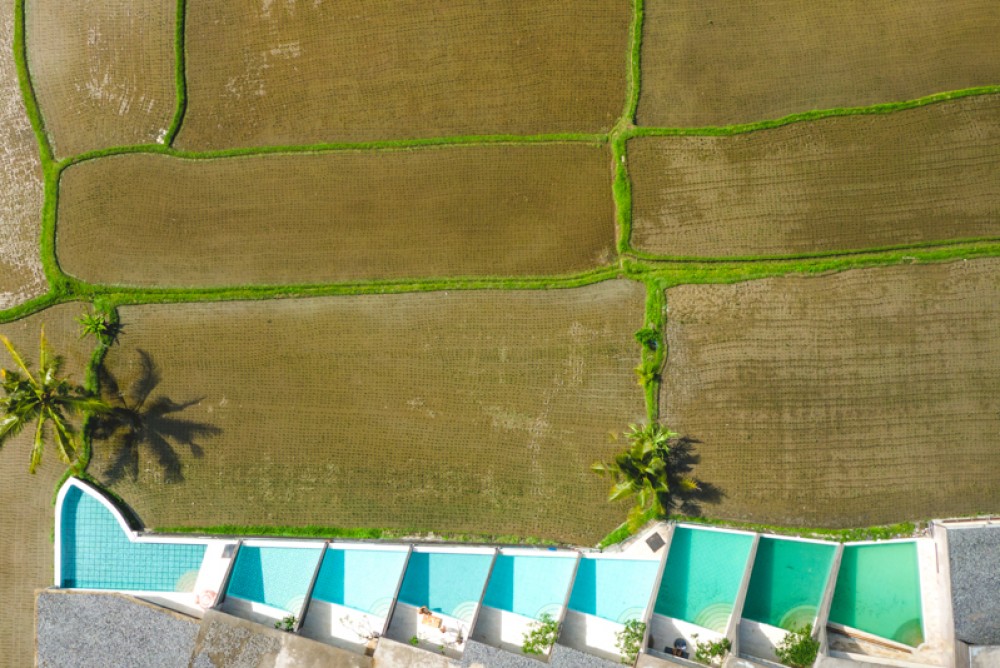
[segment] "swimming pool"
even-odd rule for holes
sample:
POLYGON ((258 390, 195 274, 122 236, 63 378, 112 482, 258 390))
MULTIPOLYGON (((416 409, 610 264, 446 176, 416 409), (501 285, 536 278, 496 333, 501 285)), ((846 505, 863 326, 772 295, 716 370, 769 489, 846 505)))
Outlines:
POLYGON ((483 603, 490 607, 537 619, 546 613, 558 618, 568 595, 577 561, 576 556, 531 556, 520 554, 501 554, 497 558, 490 577, 483 603))
POLYGON ((253 602, 265 604, 292 614, 297 614, 302 606, 322 551, 322 547, 274 547, 243 544, 239 548, 226 591, 227 595, 253 602))
POLYGON ((406 604, 417 607, 425 606, 432 610, 470 623, 480 602, 493 559, 493 553, 439 552, 413 551, 410 556, 399 595, 399 600, 406 604))
POLYGON ((829 621, 915 647, 923 642, 921 595, 916 543, 912 541, 845 546, 839 572, 829 621))
POLYGON ((314 599, 385 617, 388 613, 407 560, 407 550, 346 549, 330 545, 325 552, 312 595, 314 599))
POLYGON ((193 590, 206 550, 206 544, 185 544, 130 541, 119 521, 103 503, 74 484, 66 487, 61 506, 60 527, 60 587, 143 592, 189 592, 193 590))
POLYGON ((743 614, 744 618, 789 630, 814 623, 829 577, 836 551, 834 544, 775 538, 770 536, 761 536, 757 548, 743 614))
POLYGON ((683 620, 721 633, 725 632, 744 574, 754 540, 753 535, 677 526, 670 544, 668 558, 655 605, 656 614, 683 620))
POLYGON ((580 562, 568 607, 574 611, 599 617, 615 622, 624 623, 633 619, 641 619, 650 599, 659 566, 659 561, 592 557, 584 556, 580 562))

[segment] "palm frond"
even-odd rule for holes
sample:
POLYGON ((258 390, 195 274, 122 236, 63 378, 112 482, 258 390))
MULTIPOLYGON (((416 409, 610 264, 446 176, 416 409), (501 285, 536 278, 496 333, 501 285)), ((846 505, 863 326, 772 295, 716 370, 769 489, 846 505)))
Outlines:
POLYGON ((44 429, 45 421, 41 415, 38 416, 36 431, 32 448, 29 469, 29 473, 34 474, 37 467, 41 462, 44 444, 44 429))
POLYGON ((27 365, 8 338, 4 335, 0 335, 0 340, 6 348, 16 364, 32 383, 38 384, 32 375, 27 365))

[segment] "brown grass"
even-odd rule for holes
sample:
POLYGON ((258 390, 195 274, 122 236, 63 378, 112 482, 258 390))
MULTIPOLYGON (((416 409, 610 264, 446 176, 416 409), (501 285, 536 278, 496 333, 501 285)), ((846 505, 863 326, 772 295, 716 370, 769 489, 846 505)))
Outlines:
POLYGON ((152 143, 165 134, 175 112, 174 50, 175 0, 119 0, 110 3, 102 0, 29 0, 26 4, 28 62, 36 94, 55 153, 60 157, 123 144, 152 143))
POLYGON ((610 155, 606 147, 574 144, 425 148, 420 150, 281 155, 192 161, 154 155, 119 156, 84 162, 67 170, 62 178, 57 245, 61 265, 66 272, 92 282, 158 286, 201 286, 335 282, 356 279, 395 279, 416 277, 555 274, 575 272, 610 263, 614 253, 614 216, 610 185, 610 155))
POLYGON ((1000 415, 1000 260, 989 259, 949 264, 868 269, 814 278, 785 277, 730 285, 684 286, 668 290, 668 357, 663 395, 665 421, 674 429, 696 439, 702 459, 695 474, 725 490, 721 505, 705 507, 712 516, 787 525, 849 527, 1000 510, 1000 459, 997 442, 1000 415))
MULTIPOLYGON (((147 351, 161 379, 149 395, 192 405, 171 414, 177 425, 160 421, 168 448, 152 439, 138 449, 138 475, 134 483, 126 472, 114 486, 149 526, 203 526, 224 524, 360 526, 534 536, 591 544, 622 521, 623 508, 606 502, 607 484, 588 470, 591 463, 616 449, 606 436, 643 417, 643 397, 632 373, 640 352, 631 335, 642 324, 644 289, 639 283, 612 281, 585 288, 531 292, 485 291, 204 304, 134 306, 121 308, 125 334, 108 356, 109 367, 124 388, 143 375, 138 350, 147 351), (203 430, 194 440, 201 457, 174 435, 196 431, 203 430), (170 472, 168 449, 180 462, 179 470, 170 472)), ((122 451, 98 441, 91 470, 105 478, 122 451)))
POLYGON ((38 242, 43 194, 42 177, 37 148, 21 97, 13 54, 14 4, 6 3, 0 11, 0 308, 6 308, 45 292, 46 285, 40 260, 38 242))
MULTIPOLYGON (((45 453, 42 464, 34 476, 28 474, 29 454, 33 433, 24 432, 0 449, 0 552, 0 598, 3 602, 3 622, 0 626, 0 663, 10 666, 31 666, 34 660, 34 590, 52 585, 53 546, 50 538, 53 525, 53 510, 51 500, 55 484, 65 469, 52 448, 45 453)), ((11 324, 0 325, 0 332, 11 338, 20 351, 33 363, 37 363, 39 329, 44 322, 47 335, 56 351, 66 356, 66 370, 76 382, 81 382, 90 351, 90 343, 78 339, 75 318, 85 308, 77 304, 64 304, 11 324)), ((13 364, 4 349, 0 354, 0 366, 10 368, 13 364)))
POLYGON ((985 236, 1000 237, 1000 187, 996 178, 1000 160, 1000 96, 981 96, 879 116, 852 116, 826 119, 727 137, 672 137, 635 139, 628 143, 628 158, 633 182, 634 222, 632 243, 637 249, 663 255, 717 257, 776 255, 841 250, 985 236))
POLYGON ((380 0, 357 6, 342 3, 205 0, 188 5, 187 21, 188 112, 178 138, 177 146, 192 149, 483 134, 523 134, 608 131, 620 113, 624 100, 630 2, 619 0, 568 0, 513 2, 506 0, 380 0))
POLYGON ((1000 83, 1000 6, 992 0, 910 0, 903 2, 842 1, 834 4, 804 0, 759 0, 751 3, 725 0, 646 1, 641 63, 642 89, 637 119, 641 125, 677 127, 732 124, 758 121, 816 109, 868 105, 912 99, 940 92, 1000 83))

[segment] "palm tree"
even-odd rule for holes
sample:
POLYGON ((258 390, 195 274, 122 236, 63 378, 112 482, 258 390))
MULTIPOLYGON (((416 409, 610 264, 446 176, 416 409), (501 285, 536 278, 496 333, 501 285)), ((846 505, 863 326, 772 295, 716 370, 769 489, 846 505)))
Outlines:
POLYGON ((68 379, 60 377, 64 359, 53 354, 41 328, 39 368, 37 374, 33 374, 24 360, 7 337, 0 335, 0 339, 15 363, 16 370, 0 369, 0 384, 6 395, 0 402, 0 447, 31 423, 35 423, 35 434, 28 471, 33 474, 41 461, 48 425, 50 424, 59 457, 64 463, 71 464, 75 459, 79 443, 76 429, 67 421, 67 414, 79 415, 88 412, 104 412, 107 407, 103 402, 81 387, 73 385, 68 379))
POLYGON ((634 497, 635 503, 629 514, 629 526, 635 527, 651 514, 666 515, 672 505, 672 484, 684 492, 696 491, 699 485, 695 480, 674 469, 671 453, 672 440, 679 435, 656 424, 640 426, 632 424, 624 435, 629 444, 626 450, 616 455, 611 462, 591 465, 594 472, 611 477, 614 482, 609 495, 609 502, 634 497))

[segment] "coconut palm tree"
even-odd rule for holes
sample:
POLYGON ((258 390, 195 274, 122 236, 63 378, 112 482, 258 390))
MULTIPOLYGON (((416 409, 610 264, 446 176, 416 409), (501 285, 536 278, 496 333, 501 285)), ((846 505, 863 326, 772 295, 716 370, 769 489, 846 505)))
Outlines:
POLYGON ((629 524, 634 527, 651 514, 666 515, 672 505, 672 486, 683 492, 692 492, 698 490, 698 483, 693 479, 674 469, 671 453, 672 441, 679 435, 655 424, 640 426, 632 424, 624 435, 629 447, 615 456, 611 462, 593 464, 592 471, 612 477, 613 485, 609 494, 609 502, 634 497, 635 503, 629 514, 629 524))
POLYGON ((63 462, 69 464, 75 461, 79 443, 78 434, 66 416, 106 411, 107 407, 100 399, 60 375, 64 359, 53 354, 45 337, 43 327, 40 337, 39 369, 35 374, 7 337, 0 335, 0 339, 15 363, 15 370, 0 369, 0 384, 6 396, 0 398, 0 447, 30 424, 34 424, 35 435, 30 460, 29 472, 33 474, 41 461, 45 441, 50 425, 58 455, 63 462))

